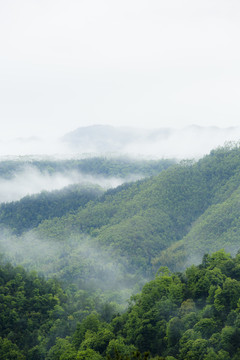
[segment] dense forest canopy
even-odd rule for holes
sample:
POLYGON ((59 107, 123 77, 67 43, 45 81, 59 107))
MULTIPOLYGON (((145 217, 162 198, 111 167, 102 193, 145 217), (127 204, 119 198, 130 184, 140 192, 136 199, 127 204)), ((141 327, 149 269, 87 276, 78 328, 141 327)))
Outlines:
POLYGON ((39 359, 60 360, 95 359, 99 360, 110 359, 201 360, 238 360, 240 355, 240 330, 239 326, 240 316, 240 254, 233 258, 222 250, 210 255, 206 255, 200 265, 188 267, 184 273, 172 273, 165 267, 161 267, 153 280, 145 284, 141 292, 132 297, 127 312, 119 314, 113 303, 105 303, 96 295, 83 290, 65 292, 56 280, 45 281, 34 273, 28 273, 21 267, 15 268, 8 264, 0 266, 0 292, 1 302, 0 351, 1 359, 39 359))

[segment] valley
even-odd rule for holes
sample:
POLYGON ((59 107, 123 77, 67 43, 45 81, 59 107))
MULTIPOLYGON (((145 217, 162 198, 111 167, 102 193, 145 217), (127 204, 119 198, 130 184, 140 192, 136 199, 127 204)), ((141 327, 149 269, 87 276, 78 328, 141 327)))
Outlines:
POLYGON ((43 190, 37 194, 23 196, 18 200, 0 203, 0 235, 2 314, 13 321, 12 325, 7 321, 1 331, 0 352, 6 348, 17 355, 16 359, 125 359, 136 358, 163 359, 193 359, 189 354, 194 341, 204 347, 204 358, 222 359, 222 354, 237 360, 238 347, 228 349, 228 345, 215 346, 211 337, 224 336, 224 331, 229 331, 237 337, 238 305, 238 258, 240 227, 239 193, 240 149, 238 145, 231 144, 214 150, 199 160, 139 160, 105 157, 68 160, 6 160, 0 162, 1 178, 11 186, 13 180, 23 173, 35 171, 54 183, 54 175, 70 177, 73 172, 81 174, 81 181, 75 176, 76 182, 57 190, 43 190), (231 308, 226 308, 226 316, 218 319, 218 311, 224 308, 224 288, 231 285, 234 293, 231 308), (25 321, 27 331, 36 333, 36 339, 24 335, 24 340, 17 340, 20 323, 25 321), (28 308, 36 316, 42 316, 43 307, 49 307, 44 319, 34 321, 21 311, 28 308), (182 338, 188 336, 192 342, 190 347, 182 348, 182 338), (102 185, 112 178, 121 181, 119 185, 102 185), (39 296, 39 309, 35 309, 36 304, 28 299, 32 296, 39 296), (210 327, 205 334, 197 329, 202 326, 210 327), (30 281, 40 285, 41 289, 35 289, 30 281), (167 313, 159 313, 162 305, 167 313), (181 318, 189 313, 190 318, 181 318), (224 330, 231 325, 233 330, 224 330), (9 304, 4 302, 13 297, 9 304), (200 283, 208 281, 204 287, 200 283), (207 281, 205 272, 210 276, 207 281), (152 341, 148 340, 150 332, 152 341))

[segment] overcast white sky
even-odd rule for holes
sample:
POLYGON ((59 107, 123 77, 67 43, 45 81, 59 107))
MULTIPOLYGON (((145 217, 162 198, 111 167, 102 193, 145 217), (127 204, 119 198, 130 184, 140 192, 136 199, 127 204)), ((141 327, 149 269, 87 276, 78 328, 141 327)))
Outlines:
POLYGON ((52 135, 59 136, 78 127, 94 124, 105 124, 150 127, 182 127, 193 123, 206 126, 213 125, 222 127, 239 125, 240 113, 240 45, 240 0, 118 0, 0 0, 0 138, 37 135, 41 136, 52 135))

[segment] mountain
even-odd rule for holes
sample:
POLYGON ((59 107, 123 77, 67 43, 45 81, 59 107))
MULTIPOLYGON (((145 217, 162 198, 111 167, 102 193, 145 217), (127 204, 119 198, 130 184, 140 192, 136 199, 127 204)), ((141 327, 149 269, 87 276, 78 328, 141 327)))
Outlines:
MULTIPOLYGON (((76 180, 75 184, 62 189, 49 192, 43 190, 40 194, 28 195, 17 201, 9 202, 0 204, 0 251, 16 265, 21 263, 27 268, 36 270, 49 277, 56 276, 62 280, 67 286, 73 282, 78 288, 95 286, 106 289, 118 288, 118 301, 122 302, 126 300, 135 285, 143 282, 138 275, 137 281, 135 273, 127 275, 127 269, 116 257, 116 262, 109 254, 104 247, 91 242, 89 232, 83 233, 74 231, 70 224, 65 226, 63 222, 64 216, 70 219, 80 212, 80 209, 85 209, 87 204, 97 204, 103 202, 105 197, 109 199, 114 194, 130 188, 134 178, 149 178, 159 173, 165 169, 175 164, 173 160, 136 160, 124 158, 103 158, 90 158, 74 160, 53 161, 55 160, 7 161, 0 163, 2 180, 7 184, 8 192, 19 183, 21 173, 26 178, 30 175, 30 180, 38 182, 43 178, 54 184, 56 174, 61 174, 76 180), (114 178, 116 184, 124 182, 122 187, 113 188, 110 192, 106 191, 106 183, 114 178), (49 230, 44 230, 48 223, 47 218, 49 222, 49 230), (82 177, 76 176, 76 171, 80 173, 82 177), (32 174, 37 171, 37 175, 33 178, 32 174), (100 181, 102 188, 97 185, 100 181), (42 223, 42 227, 36 227, 42 223), (65 241, 59 242, 60 238, 65 241)), ((89 221, 97 221, 91 212, 87 216, 89 221)), ((29 192, 29 185, 25 181, 24 186, 29 192)), ((97 216, 101 218, 101 214, 97 216)))
POLYGON ((122 127, 116 127, 105 125, 92 125, 94 126, 81 127, 65 135, 61 140, 63 144, 69 148, 72 152, 89 153, 110 153, 152 156, 163 157, 174 157, 179 159, 188 158, 199 157, 208 153, 211 149, 224 144, 224 142, 229 141, 238 140, 240 136, 240 129, 235 127, 224 128, 212 127, 203 127, 194 125, 179 129, 175 128, 166 128, 146 129, 122 127))
POLYGON ((132 157, 141 156, 147 158, 174 158, 178 159, 195 158, 199 158, 208 153, 214 148, 219 146, 223 146, 225 142, 236 141, 240 138, 240 127, 234 127, 223 128, 217 127, 206 127, 193 125, 182 128, 161 127, 161 121, 159 121, 159 128, 151 129, 146 129, 127 127, 117 127, 106 125, 96 125, 80 127, 71 132, 67 133, 60 138, 20 138, 7 141, 0 141, 0 154, 6 158, 18 155, 24 156, 31 155, 35 157, 41 157, 51 155, 60 158, 69 158, 82 156, 90 156, 123 155, 128 155, 132 157))
MULTIPOLYGON (((65 210, 62 202, 63 217, 57 212, 50 215, 47 206, 51 206, 51 200, 45 199, 46 205, 38 209, 39 198, 24 200, 14 204, 0 206, 0 222, 13 228, 19 223, 24 231, 24 224, 29 224, 25 229, 32 229, 37 237, 54 241, 65 241, 71 237, 80 238, 87 235, 89 246, 101 249, 126 267, 128 272, 135 273, 139 271, 145 276, 152 276, 158 267, 162 265, 168 266, 173 270, 182 270, 187 264, 200 261, 204 253, 217 250, 222 247, 234 253, 238 249, 239 243, 240 226, 238 220, 240 216, 239 205, 240 150, 238 146, 228 146, 214 150, 199 161, 186 161, 170 166, 156 175, 134 182, 128 183, 107 191, 88 202, 72 204, 70 202, 65 210), (37 223, 25 219, 30 210, 35 208, 37 223)), ((94 163, 95 172, 98 164, 104 165, 104 172, 108 173, 112 169, 113 162, 100 162, 95 158, 94 163)), ((61 209, 53 198, 53 203, 61 209)), ((64 198, 58 194, 59 201, 64 198)), ((123 166, 120 161, 119 170, 123 166)), ((117 169, 117 159, 114 167, 117 169)))
POLYGON ((82 127, 77 129, 72 132, 67 134, 62 138, 63 142, 67 142, 67 143, 74 148, 85 149, 87 150, 84 152, 117 152, 123 150, 128 144, 138 140, 144 139, 147 130, 134 129, 130 128, 116 128, 112 126, 104 125, 94 125, 92 126, 82 127))
POLYGON ((62 159, 51 157, 31 157, 21 157, 0 161, 0 203, 18 200, 27 195, 38 193, 43 190, 48 191, 60 189, 66 186, 74 184, 93 184, 98 185, 105 189, 117 186, 125 182, 133 181, 144 177, 148 177, 158 173, 175 163, 177 161, 164 159, 156 160, 135 160, 125 157, 92 157, 68 159, 62 159))
MULTIPOLYGON (((0 218, 3 224, 14 228, 14 222, 21 225, 23 231, 25 222, 37 238, 55 242, 62 242, 72 238, 81 243, 85 237, 90 248, 96 248, 112 259, 129 274, 141 274, 145 277, 151 277, 159 266, 164 265, 168 266, 173 270, 182 270, 189 264, 193 262, 200 262, 205 252, 209 252, 224 248, 233 253, 237 251, 239 244, 238 240, 240 233, 239 216, 239 199, 240 151, 239 147, 230 145, 215 150, 198 161, 184 161, 164 169, 159 174, 137 181, 124 184, 116 188, 105 191, 102 195, 92 199, 92 201, 72 206, 68 203, 63 216, 55 214, 48 215, 48 209, 43 207, 40 214, 37 207, 38 199, 29 199, 0 207, 0 218), (25 220, 26 215, 32 208, 36 209, 36 217, 38 223, 25 220)), ((101 162, 94 160, 95 172, 98 164, 105 164, 104 172, 108 173, 112 167, 112 162, 101 162)), ((119 169, 123 166, 119 162, 119 169)), ((52 206, 50 201, 47 206, 52 206)), ((117 170, 117 159, 115 165, 117 170)))
POLYGON ((88 203, 73 214, 67 214, 63 217, 42 222, 35 231, 38 236, 55 240, 62 241, 71 235, 84 234, 89 236, 89 244, 99 247, 110 253, 112 257, 124 262, 130 271, 136 272, 140 270, 146 276, 153 273, 157 267, 164 264, 175 270, 182 269, 187 263, 189 256, 193 256, 192 260, 199 261, 205 252, 215 250, 223 246, 233 251, 238 247, 238 235, 240 231, 238 223, 239 214, 238 203, 238 185, 240 170, 240 149, 236 147, 225 147, 212 151, 211 154, 196 162, 183 162, 164 170, 159 175, 119 187, 108 191, 95 201, 88 203), (223 220, 220 228, 219 219, 223 220), (229 238, 224 238, 227 232, 229 238))
POLYGON ((56 190, 51 192, 43 191, 39 194, 23 197, 21 200, 13 202, 0 204, 0 225, 11 228, 12 232, 20 235, 25 231, 29 230, 39 225, 44 220, 62 216, 70 211, 73 212, 82 207, 89 201, 94 200, 104 192, 104 190, 98 186, 88 185, 71 185, 60 190, 56 190))

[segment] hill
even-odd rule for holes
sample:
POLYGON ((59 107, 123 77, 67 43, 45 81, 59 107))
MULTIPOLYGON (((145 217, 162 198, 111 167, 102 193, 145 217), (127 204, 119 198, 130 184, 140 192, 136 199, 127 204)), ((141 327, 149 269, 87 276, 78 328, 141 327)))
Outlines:
MULTIPOLYGON (((29 245, 29 239, 42 243, 47 247, 52 246, 56 248, 51 267, 48 260, 38 258, 41 269, 45 269, 49 277, 57 273, 56 268, 61 270, 61 280, 69 281, 68 273, 74 272, 82 275, 77 280, 78 284, 87 284, 90 280, 104 289, 113 287, 116 291, 127 288, 131 289, 136 284, 141 284, 148 279, 152 278, 159 266, 165 265, 174 271, 182 270, 191 262, 199 263, 204 253, 214 251, 223 247, 236 253, 238 246, 238 239, 240 234, 238 201, 239 197, 240 153, 239 146, 230 145, 212 151, 209 155, 198 161, 185 161, 164 170, 157 175, 111 189, 73 211, 69 207, 64 216, 51 218, 46 220, 40 216, 41 223, 18 242, 25 249, 24 242, 29 245), (78 270, 77 257, 85 265, 78 270), (103 278, 109 280, 104 282, 100 280, 101 267, 103 271, 103 278)), ((3 235, 0 245, 11 253, 13 248, 19 250, 14 254, 16 260, 21 254, 24 263, 29 265, 36 256, 33 251, 31 262, 16 245, 17 239, 9 240, 8 235, 3 235), (8 245, 12 242, 15 246, 7 247, 4 238, 8 238, 8 245)), ((28 201, 25 208, 31 205, 28 201)))
POLYGON ((51 192, 43 191, 39 194, 24 197, 19 201, 0 204, 0 225, 10 228, 13 233, 20 235, 24 232, 38 226, 43 220, 62 216, 69 212, 73 212, 82 207, 88 202, 94 200, 102 194, 104 190, 98 186, 90 185, 71 185, 60 190, 56 190, 51 192))
MULTIPOLYGON (((107 249, 117 256, 123 257, 134 267, 147 271, 151 268, 151 264, 156 263, 158 255, 164 250, 186 237, 201 220, 204 213, 217 206, 221 208, 226 200, 231 201, 231 197, 238 186, 240 153, 239 148, 222 148, 212 151, 210 155, 197 162, 185 162, 170 168, 151 178, 111 190, 106 193, 99 199, 86 205, 86 207, 73 214, 54 220, 54 224, 50 221, 43 222, 37 229, 38 235, 51 238, 56 236, 56 229, 65 228, 62 232, 57 231, 59 240, 64 239, 70 233, 86 233, 92 237, 92 241, 107 249)), ((203 250, 212 250, 206 246, 203 250)), ((219 240, 215 236, 215 244, 219 240)))
MULTIPOLYGON (((87 234, 91 237, 89 241, 92 245, 96 244, 101 248, 111 253, 111 256, 126 262, 134 272, 140 269, 146 276, 152 273, 157 266, 163 264, 182 268, 187 258, 181 259, 181 249, 173 253, 168 252, 164 262, 160 253, 172 246, 182 245, 182 240, 189 237, 195 226, 203 226, 202 220, 211 213, 211 209, 223 209, 226 201, 231 202, 234 197, 234 192, 238 186, 240 166, 240 151, 238 147, 225 147, 212 151, 210 155, 205 157, 197 162, 183 162, 162 172, 156 176, 110 190, 94 202, 87 204, 85 208, 61 218, 43 222, 36 230, 38 236, 50 239, 64 240, 71 234, 87 234)), ((216 234, 210 247, 202 240, 202 253, 217 248, 219 234, 216 234)), ((199 248, 196 240, 193 245, 199 248)), ((209 226, 213 226, 212 221, 209 226)))

